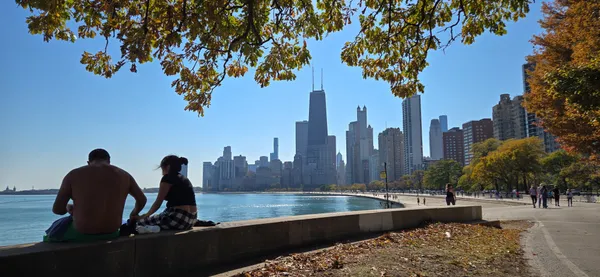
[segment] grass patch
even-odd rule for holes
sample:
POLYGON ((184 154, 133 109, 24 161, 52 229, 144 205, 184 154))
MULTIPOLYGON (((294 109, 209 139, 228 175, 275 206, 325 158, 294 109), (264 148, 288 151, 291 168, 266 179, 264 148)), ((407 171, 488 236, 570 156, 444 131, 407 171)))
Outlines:
POLYGON ((326 250, 309 253, 294 254, 268 261, 261 267, 255 270, 237 275, 239 277, 292 276, 456 276, 532 276, 524 258, 520 243, 521 232, 532 226, 527 222, 519 221, 517 222, 502 222, 502 229, 468 224, 431 224, 425 227, 407 231, 388 233, 377 238, 355 243, 339 244, 326 250))

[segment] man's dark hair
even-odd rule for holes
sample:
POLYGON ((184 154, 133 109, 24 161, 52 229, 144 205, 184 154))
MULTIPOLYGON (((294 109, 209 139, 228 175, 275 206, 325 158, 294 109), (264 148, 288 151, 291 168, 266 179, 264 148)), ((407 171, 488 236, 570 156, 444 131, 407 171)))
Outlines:
POLYGON ((98 148, 100 149, 95 149, 90 152, 88 156, 88 161, 90 162, 95 161, 99 161, 103 160, 106 161, 110 161, 110 156, 108 152, 106 150, 102 149, 98 148))

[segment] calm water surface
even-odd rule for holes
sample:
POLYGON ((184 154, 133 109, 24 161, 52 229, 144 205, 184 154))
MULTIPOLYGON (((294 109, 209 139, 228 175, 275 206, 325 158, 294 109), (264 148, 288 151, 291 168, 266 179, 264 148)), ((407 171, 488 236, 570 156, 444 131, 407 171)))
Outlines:
MULTIPOLYGON (((381 208, 379 201, 365 198, 341 196, 328 196, 285 194, 201 194, 197 193, 196 197, 199 211, 199 218, 205 220, 212 220, 216 222, 223 222, 297 215, 377 209, 381 208)), ((0 195, 0 246, 40 241, 45 231, 53 221, 60 217, 51 212, 52 205, 55 198, 55 195, 29 195, 25 196, 5 195, 0 195)), ((124 218, 128 216, 134 205, 134 201, 131 197, 127 200, 124 212, 124 218)), ((147 194, 148 202, 144 210, 148 209, 156 198, 156 194, 147 194)))

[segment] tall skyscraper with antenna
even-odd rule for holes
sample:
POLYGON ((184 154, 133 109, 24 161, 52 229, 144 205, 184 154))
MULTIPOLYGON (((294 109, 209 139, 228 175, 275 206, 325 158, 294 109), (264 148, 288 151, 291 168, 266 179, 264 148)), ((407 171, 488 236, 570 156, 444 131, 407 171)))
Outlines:
MULTIPOLYGON (((313 78, 312 90, 309 96, 309 111, 307 147, 306 160, 305 164, 308 171, 308 181, 305 187, 318 187, 324 184, 336 184, 336 157, 335 136, 329 136, 327 122, 326 101, 325 92, 323 88, 323 79, 321 79, 321 90, 314 90, 314 67, 313 70, 313 78)), ((321 71, 321 78, 323 75, 321 71)))

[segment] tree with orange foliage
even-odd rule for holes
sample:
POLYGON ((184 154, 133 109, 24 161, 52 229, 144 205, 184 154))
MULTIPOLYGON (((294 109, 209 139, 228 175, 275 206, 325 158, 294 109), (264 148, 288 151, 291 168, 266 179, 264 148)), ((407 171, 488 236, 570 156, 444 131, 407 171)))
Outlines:
POLYGON ((542 11, 544 16, 540 23, 545 32, 538 36, 534 36, 532 42, 536 47, 534 54, 528 57, 528 62, 535 64, 535 68, 530 72, 529 84, 532 90, 525 98, 525 107, 539 117, 545 130, 557 137, 562 147, 568 151, 581 153, 598 162, 600 156, 600 0, 556 0, 552 2, 543 3, 542 11))

